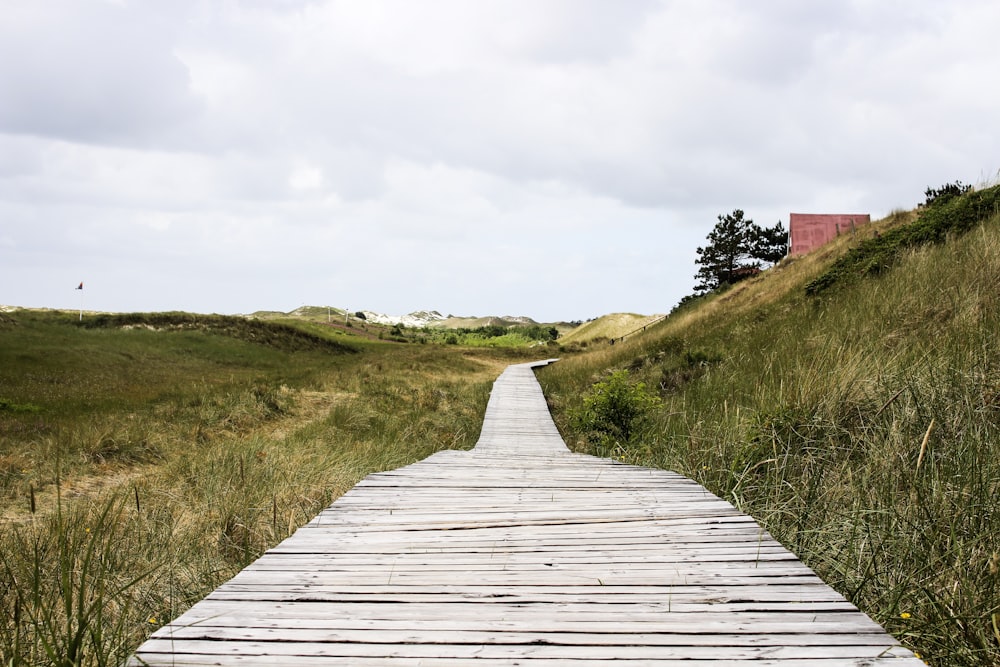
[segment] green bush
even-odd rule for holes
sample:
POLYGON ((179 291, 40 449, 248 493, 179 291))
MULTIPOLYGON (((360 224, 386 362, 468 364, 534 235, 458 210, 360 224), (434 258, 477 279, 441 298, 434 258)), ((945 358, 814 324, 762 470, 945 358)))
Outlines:
POLYGON ((925 192, 925 206, 929 206, 935 203, 943 203, 955 197, 969 193, 973 189, 971 185, 965 185, 959 180, 952 183, 946 184, 939 188, 932 188, 928 187, 925 192))
POLYGON ((575 428, 586 435, 589 440, 600 447, 623 446, 631 442, 639 428, 652 410, 659 406, 660 402, 656 396, 648 392, 644 383, 630 381, 628 370, 620 370, 612 373, 607 380, 595 383, 585 397, 581 406, 571 416, 575 428))

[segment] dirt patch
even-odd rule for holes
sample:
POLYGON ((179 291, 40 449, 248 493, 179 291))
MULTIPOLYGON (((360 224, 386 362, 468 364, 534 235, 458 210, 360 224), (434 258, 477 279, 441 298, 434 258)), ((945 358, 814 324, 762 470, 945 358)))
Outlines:
MULTIPOLYGON (((64 479, 59 483, 63 500, 75 500, 83 498, 95 498, 107 491, 116 491, 130 486, 155 469, 151 464, 127 468, 117 468, 96 474, 64 479)), ((28 523, 36 516, 42 516, 56 507, 57 488, 53 483, 34 492, 35 516, 31 512, 31 503, 30 496, 7 501, 11 503, 0 512, 0 525, 14 523, 28 523)))
POLYGON ((351 397, 350 393, 346 392, 324 391, 304 391, 294 391, 294 407, 288 416, 279 420, 270 422, 266 426, 268 438, 275 440, 283 440, 293 433, 326 416, 334 405, 351 397))

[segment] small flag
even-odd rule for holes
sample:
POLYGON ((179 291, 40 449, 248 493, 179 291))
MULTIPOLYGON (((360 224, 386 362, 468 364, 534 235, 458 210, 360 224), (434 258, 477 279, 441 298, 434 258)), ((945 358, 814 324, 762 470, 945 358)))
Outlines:
POLYGON ((83 286, 83 282, 81 282, 77 288, 74 288, 78 290, 83 290, 84 284, 83 286))

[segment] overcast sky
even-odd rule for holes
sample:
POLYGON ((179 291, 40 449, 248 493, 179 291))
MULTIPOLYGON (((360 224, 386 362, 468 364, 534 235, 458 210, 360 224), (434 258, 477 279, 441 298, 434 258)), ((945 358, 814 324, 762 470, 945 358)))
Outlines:
POLYGON ((739 1, 735 0, 0 0, 0 304, 119 311, 247 312, 324 305, 397 314, 425 308, 458 315, 526 315, 541 321, 584 319, 611 312, 663 313, 694 288, 695 253, 721 214, 740 208, 762 226, 787 221, 789 212, 871 213, 874 219, 922 201, 924 188, 957 180, 975 184, 995 181, 1000 164, 999 2, 992 0, 739 1))

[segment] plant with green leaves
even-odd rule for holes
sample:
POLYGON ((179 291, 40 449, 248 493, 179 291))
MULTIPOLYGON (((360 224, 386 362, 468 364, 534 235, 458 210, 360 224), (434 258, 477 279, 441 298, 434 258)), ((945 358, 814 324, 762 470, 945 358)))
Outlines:
POLYGON ((584 397, 582 404, 572 415, 577 428, 599 447, 606 449, 623 448, 631 442, 649 415, 660 403, 659 398, 647 391, 645 383, 631 381, 628 371, 623 369, 614 372, 605 380, 595 383, 584 397))
POLYGON ((925 191, 925 201, 924 206, 929 206, 933 204, 939 204, 944 203, 956 197, 964 195, 972 191, 974 186, 963 184, 959 179, 952 183, 947 183, 938 188, 934 188, 928 187, 925 191))
POLYGON ((159 568, 160 563, 150 561, 141 544, 147 528, 141 518, 129 512, 123 497, 112 497, 102 504, 65 511, 60 507, 55 515, 35 524, 9 526, 3 540, 4 557, 0 564, 0 600, 13 612, 0 622, 0 642, 6 665, 43 664, 63 667, 116 665, 128 658, 130 644, 151 613, 143 596, 143 587, 159 568), (137 566, 126 564, 131 560, 142 564, 137 566))

